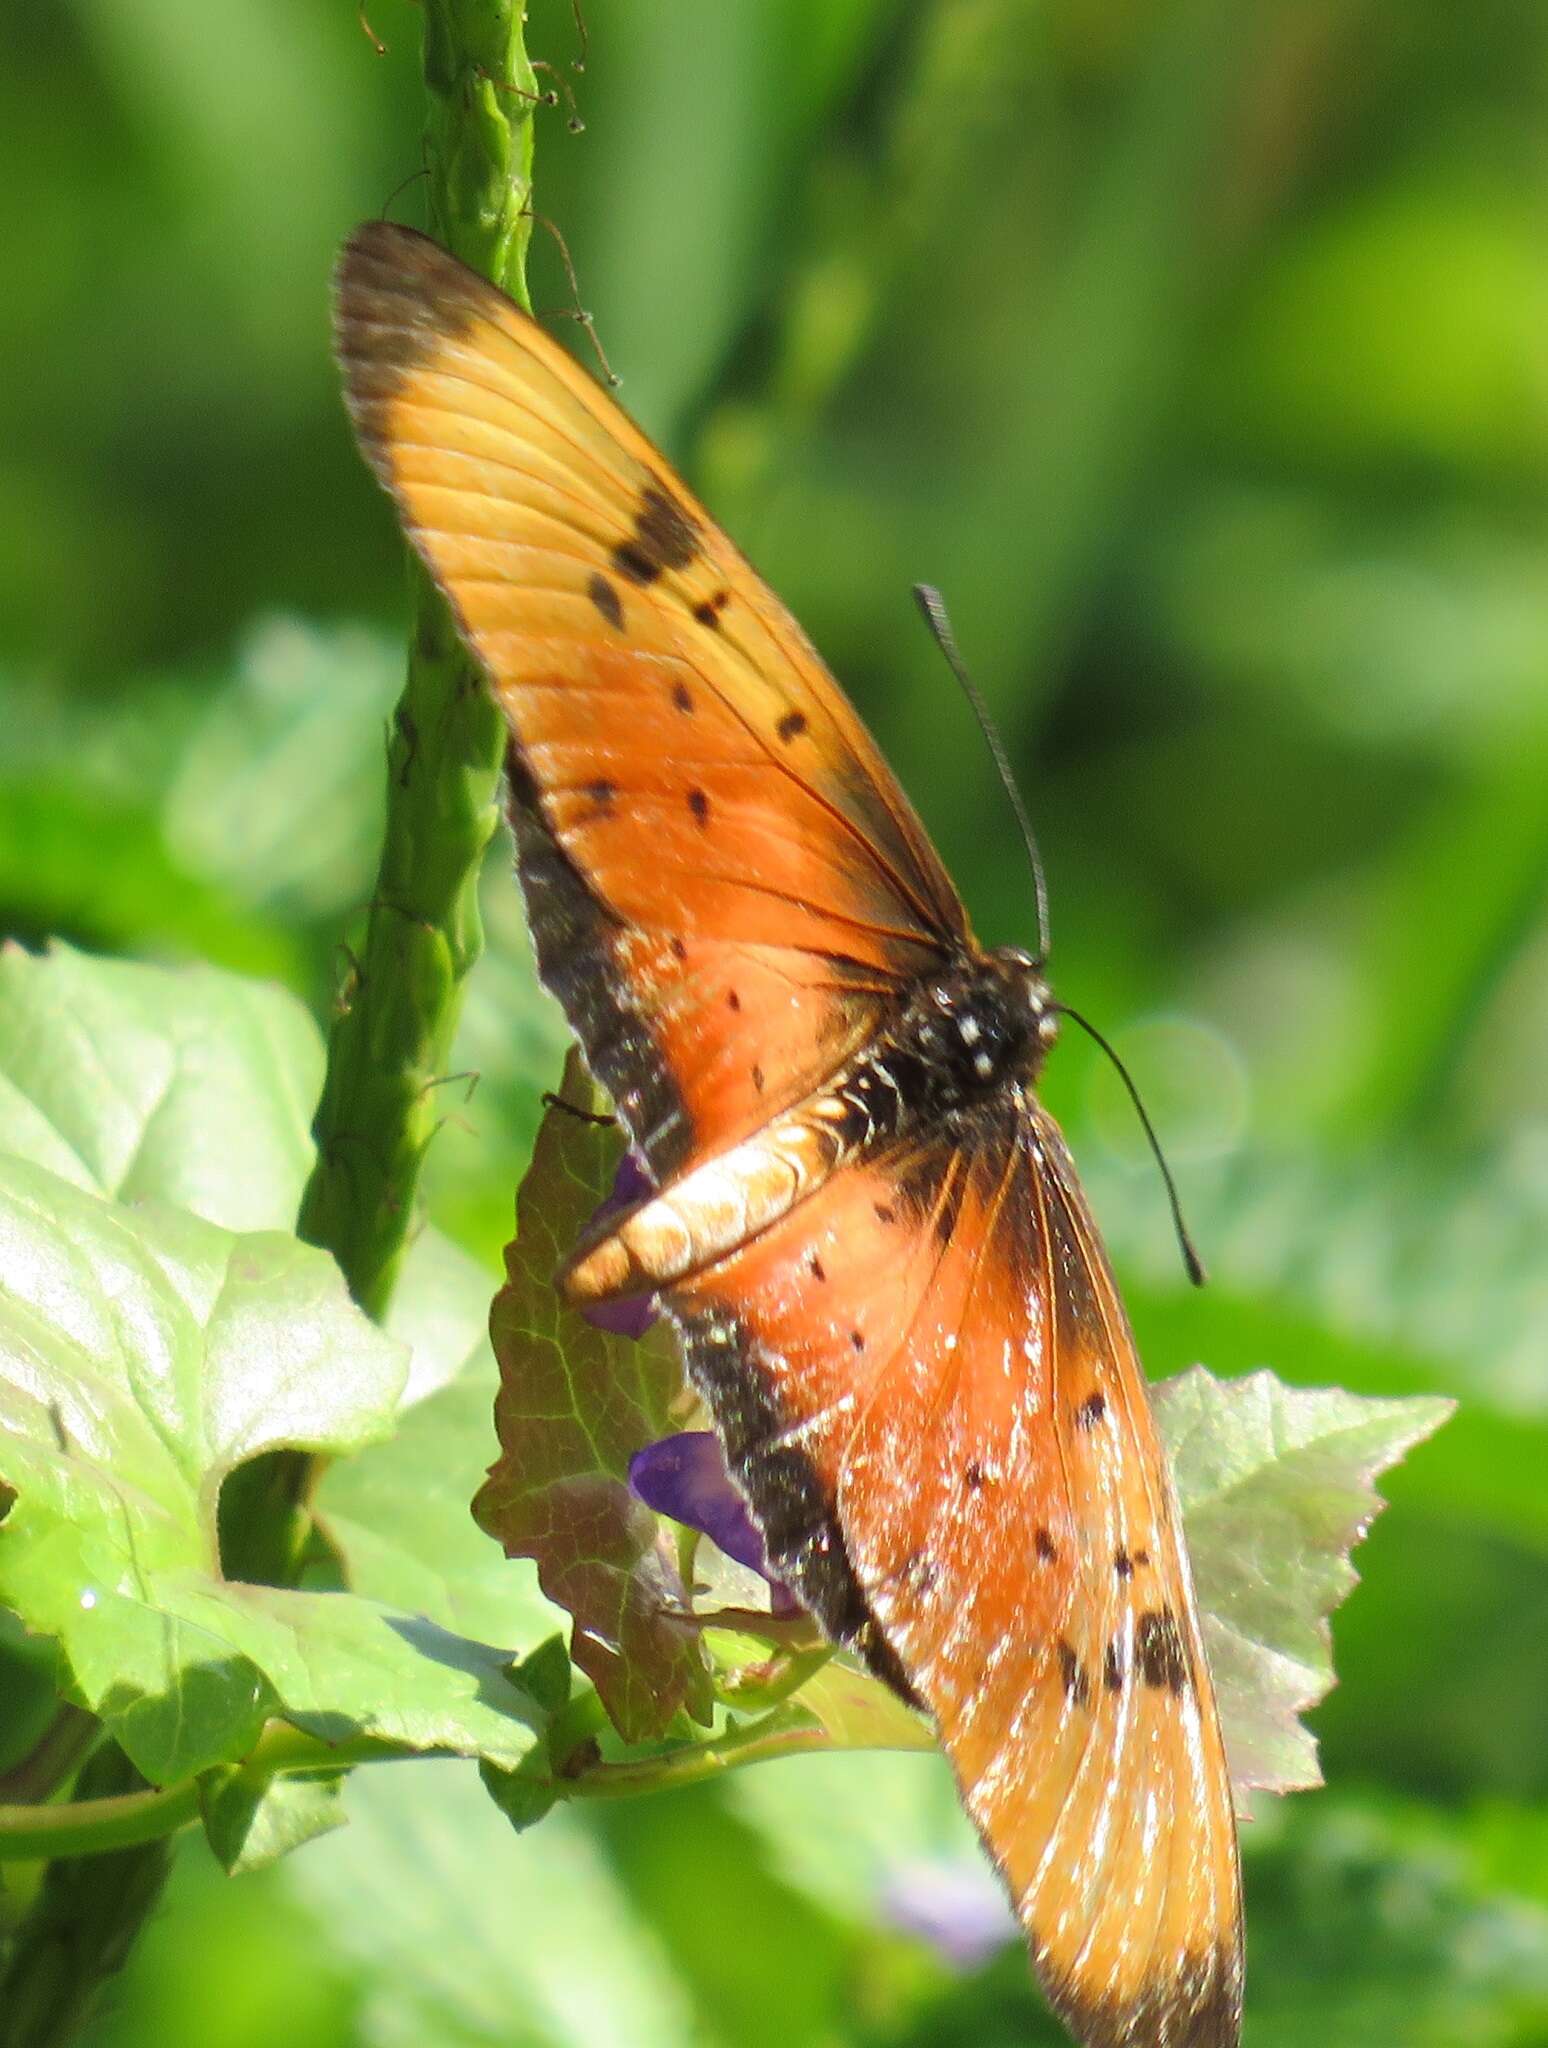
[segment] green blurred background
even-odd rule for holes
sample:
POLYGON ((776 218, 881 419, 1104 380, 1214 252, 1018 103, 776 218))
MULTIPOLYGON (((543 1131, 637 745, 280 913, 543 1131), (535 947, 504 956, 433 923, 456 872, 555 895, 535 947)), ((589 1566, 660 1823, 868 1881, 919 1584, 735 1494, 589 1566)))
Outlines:
MULTIPOLYGON (((980 741, 906 594, 913 578, 938 581, 1016 760, 1048 862, 1059 987, 1118 1039, 1166 1137, 1215 1285, 1186 1290, 1157 1184, 1111 1076, 1069 1044, 1049 1079, 1118 1257, 1149 1364, 1460 1396, 1460 1416, 1398 1476, 1336 1638, 1342 1685, 1316 1717, 1330 1789, 1282 1804, 1248 1828, 1249 2048, 1522 2048, 1548 2042, 1548 157, 1548 11, 1526 0, 588 0, 582 135, 542 115, 537 207, 561 226, 623 392, 811 629, 900 767, 989 939, 1032 937, 1031 885, 980 741)), ((33 0, 0 10, 0 725, 0 927, 158 959, 200 956, 288 983, 325 1015, 373 861, 385 721, 399 679, 404 585, 390 517, 349 444, 327 349, 327 274, 337 241, 419 167, 418 12, 404 0, 368 0, 379 55, 347 0, 33 0)), ((963 1977, 886 1922, 898 1871, 960 1876, 974 1853, 931 1759, 843 1758, 774 1766, 709 1792, 554 1818, 518 1842, 457 1766, 396 1766, 352 1787, 353 1826, 263 1876, 227 1881, 190 1841, 163 1912, 92 2037, 97 2048, 398 2048, 398 2044, 894 2048, 1052 2041, 1014 1951, 963 1977)), ((456 1064, 482 1075, 435 1147, 429 1213, 494 1267, 560 1030, 532 981, 514 892, 499 860, 486 878, 491 950, 475 976, 456 1064)), ((568 70, 577 42, 568 0, 532 0, 531 49, 568 70)), ((540 232, 532 263, 539 307, 569 303, 564 269, 540 232)))

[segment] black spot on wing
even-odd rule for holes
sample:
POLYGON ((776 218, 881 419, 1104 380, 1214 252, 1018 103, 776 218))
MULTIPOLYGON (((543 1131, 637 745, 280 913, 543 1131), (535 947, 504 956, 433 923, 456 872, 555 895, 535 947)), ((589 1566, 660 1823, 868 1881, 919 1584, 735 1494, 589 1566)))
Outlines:
POLYGON ((707 829, 710 817, 711 808, 708 796, 702 789, 692 788, 688 795, 688 807, 699 829, 707 829))
POLYGON ((1039 1525, 1035 1533, 1035 1547, 1038 1559, 1046 1564, 1057 1560, 1059 1553, 1058 1546, 1050 1530, 1045 1526, 1039 1525))
POLYGON ((1090 1681, 1074 1648, 1066 1638, 1061 1637, 1056 1646, 1064 1690, 1077 1707, 1086 1708, 1090 1699, 1090 1681))
POLYGON ((617 590, 609 580, 599 572, 594 572, 589 580, 587 593, 592 603, 601 616, 616 630, 622 630, 624 621, 621 599, 617 590))
POLYGON ((1104 1417, 1106 1410, 1106 1399, 1099 1391, 1094 1391, 1081 1402, 1075 1412, 1075 1423, 1077 1428, 1087 1431, 1093 1428, 1104 1417))
POLYGON ((684 715, 691 715, 695 708, 692 694, 684 682, 680 678, 672 684, 672 701, 675 708, 684 715))
POLYGON ((658 483, 646 485, 637 508, 633 534, 614 548, 612 558, 617 571, 641 587, 653 583, 668 569, 679 570, 688 566, 698 555, 697 528, 678 504, 658 483))
POLYGON ((804 714, 796 709, 782 715, 777 722, 776 730, 781 741, 788 744, 807 729, 807 720, 804 714))
POLYGON ((1135 1653, 1137 1666, 1146 1684, 1179 1695, 1185 1690, 1190 1676, 1187 1655, 1175 1617, 1169 1608, 1145 1611, 1139 1616, 1135 1636, 1135 1653))

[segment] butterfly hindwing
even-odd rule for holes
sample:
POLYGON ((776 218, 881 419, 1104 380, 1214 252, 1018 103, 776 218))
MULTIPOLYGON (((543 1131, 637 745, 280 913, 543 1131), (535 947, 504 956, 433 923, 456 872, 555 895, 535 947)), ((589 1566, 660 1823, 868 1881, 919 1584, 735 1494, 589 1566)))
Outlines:
POLYGON ((1056 1126, 1024 1096, 970 1139, 844 1170, 789 1218, 671 1296, 693 1372, 719 1416, 733 1464, 780 1568, 830 1628, 933 1714, 970 1811, 1006 1878, 1050 1998, 1092 2048, 1230 2048, 1239 2030, 1241 1936, 1234 1811, 1175 1504, 1127 1323, 1056 1126))
POLYGON ((792 619, 642 435, 560 345, 483 280, 413 231, 376 222, 351 239, 338 272, 338 346, 358 436, 486 672, 513 733, 513 790, 539 963, 660 1176, 683 1169, 704 1146, 734 1141, 818 1084, 868 1034, 899 987, 965 938, 963 909, 913 812, 857 717, 792 619))

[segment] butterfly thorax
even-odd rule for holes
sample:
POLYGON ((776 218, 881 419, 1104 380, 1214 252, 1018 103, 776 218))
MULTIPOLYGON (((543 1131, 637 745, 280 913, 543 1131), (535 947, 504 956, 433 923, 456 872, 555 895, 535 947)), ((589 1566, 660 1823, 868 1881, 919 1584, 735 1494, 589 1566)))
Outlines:
POLYGON ((917 1141, 970 1143, 973 1123, 1009 1088, 1032 1085, 1058 1032, 1058 1012, 1037 962, 1020 950, 963 951, 910 986, 887 1025, 830 1081, 741 1141, 703 1159, 612 1227, 606 1238, 582 1246, 562 1276, 566 1292, 580 1302, 661 1289, 711 1265, 770 1226, 845 1166, 917 1141))
POLYGON ((830 1091, 843 1110, 837 1124, 848 1151, 866 1152, 922 1129, 947 1130, 1010 1082, 1034 1083, 1058 1031, 1057 1010, 1038 964, 1022 950, 1009 948, 987 953, 964 951, 946 970, 919 979, 893 1023, 861 1055, 830 1091))

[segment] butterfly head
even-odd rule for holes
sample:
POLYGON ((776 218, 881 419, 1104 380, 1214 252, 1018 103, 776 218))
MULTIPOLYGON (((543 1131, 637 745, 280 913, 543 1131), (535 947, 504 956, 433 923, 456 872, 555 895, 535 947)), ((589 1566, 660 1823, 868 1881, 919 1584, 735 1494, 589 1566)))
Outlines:
POLYGON ((981 1083, 992 1083, 1009 1070, 1035 1081, 1052 1046, 1059 1037, 1059 1009, 1037 959, 1019 946, 1004 946, 980 957, 976 967, 952 991, 949 1008, 966 1056, 981 1083))
POLYGON ((990 954, 986 963, 993 971, 1007 1020, 1013 1020, 1012 1027, 1024 1067, 1030 1067, 1030 1079, 1035 1079, 1059 1035, 1060 1013, 1041 961, 1021 948, 1005 947, 990 954))

